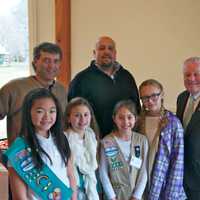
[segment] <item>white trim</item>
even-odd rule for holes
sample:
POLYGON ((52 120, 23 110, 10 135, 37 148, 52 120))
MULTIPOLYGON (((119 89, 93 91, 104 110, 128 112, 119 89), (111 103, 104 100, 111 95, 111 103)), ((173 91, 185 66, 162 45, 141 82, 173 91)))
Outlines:
POLYGON ((33 74, 34 72, 33 68, 30 66, 32 66, 33 54, 33 49, 35 45, 36 45, 38 40, 37 21, 37 13, 38 1, 36 0, 28 0, 28 19, 29 41, 29 59, 30 69, 30 73, 33 74))
MULTIPOLYGON (((41 42, 47 41, 51 42, 55 42, 55 0, 28 0, 28 13, 29 39, 29 57, 30 67, 33 58, 33 48, 38 44, 41 42)), ((31 66, 30 69, 32 75, 34 72, 32 68, 31 66)))

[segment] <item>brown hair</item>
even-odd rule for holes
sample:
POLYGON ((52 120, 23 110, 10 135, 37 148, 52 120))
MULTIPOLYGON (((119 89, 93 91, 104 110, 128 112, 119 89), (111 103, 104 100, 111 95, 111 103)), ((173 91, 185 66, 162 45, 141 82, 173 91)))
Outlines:
MULTIPOLYGON (((112 114, 113 118, 114 118, 119 110, 120 109, 123 107, 127 108, 135 117, 136 119, 137 117, 137 111, 135 103, 131 100, 130 99, 128 100, 123 100, 118 102, 115 106, 113 110, 113 116, 112 114)), ((114 129, 118 129, 117 128, 115 124, 114 122, 114 129)))
POLYGON ((65 130, 71 127, 71 125, 68 119, 69 119, 69 114, 70 116, 71 111, 74 107, 82 105, 87 107, 89 109, 91 116, 91 121, 90 126, 93 130, 95 132, 96 138, 98 141, 99 139, 99 128, 95 117, 94 112, 91 106, 87 100, 81 97, 76 97, 72 99, 71 100, 68 104, 66 108, 64 117, 65 119, 65 130))

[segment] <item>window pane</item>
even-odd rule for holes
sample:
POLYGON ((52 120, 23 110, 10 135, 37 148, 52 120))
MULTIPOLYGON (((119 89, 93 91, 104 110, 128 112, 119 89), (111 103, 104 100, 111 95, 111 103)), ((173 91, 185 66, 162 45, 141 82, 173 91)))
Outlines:
MULTIPOLYGON (((29 42, 28 33, 28 0, 0 0, 0 41, 0 87, 1 87, 10 80, 16 78, 26 76, 29 74, 29 51, 28 40, 29 42)), ((6 137, 6 128, 5 119, 0 121, 0 138, 6 137)))

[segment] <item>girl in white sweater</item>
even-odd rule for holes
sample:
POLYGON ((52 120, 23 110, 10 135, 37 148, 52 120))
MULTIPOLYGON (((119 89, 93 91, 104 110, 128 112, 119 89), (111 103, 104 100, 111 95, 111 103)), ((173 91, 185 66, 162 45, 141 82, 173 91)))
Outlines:
POLYGON ((67 106, 65 115, 65 119, 66 129, 65 134, 68 139, 70 147, 72 152, 74 163, 76 181, 77 181, 78 196, 78 200, 99 200, 98 192, 96 188, 97 182, 95 172, 98 166, 96 157, 97 153, 97 137, 95 133, 97 133, 97 126, 93 111, 91 107, 87 101, 83 98, 78 97, 71 100, 67 106))

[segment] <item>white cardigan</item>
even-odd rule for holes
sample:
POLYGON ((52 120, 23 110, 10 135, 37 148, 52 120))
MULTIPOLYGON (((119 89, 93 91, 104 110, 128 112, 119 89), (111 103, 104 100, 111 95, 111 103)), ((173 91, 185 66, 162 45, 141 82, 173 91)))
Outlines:
POLYGON ((81 138, 78 133, 74 132, 72 129, 66 130, 65 134, 68 139, 70 147, 72 152, 74 163, 75 168, 74 169, 77 183, 80 184, 79 182, 79 178, 78 174, 77 167, 83 175, 84 183, 84 185, 88 199, 91 200, 99 200, 99 198, 96 187, 97 182, 96 178, 95 171, 98 167, 96 158, 97 148, 97 142, 95 136, 95 135, 92 129, 88 127, 85 131, 84 135, 84 139, 81 138))

